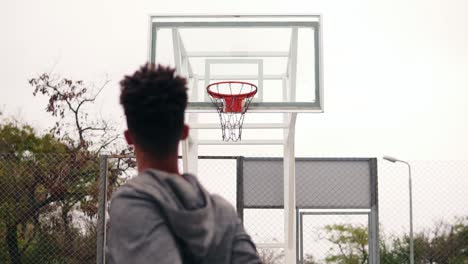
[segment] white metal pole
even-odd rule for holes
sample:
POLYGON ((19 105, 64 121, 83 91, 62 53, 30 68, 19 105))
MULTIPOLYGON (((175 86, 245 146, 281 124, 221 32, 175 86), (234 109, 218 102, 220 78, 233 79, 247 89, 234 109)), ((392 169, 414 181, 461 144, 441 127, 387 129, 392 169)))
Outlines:
POLYGON ((296 90, 297 66, 298 44, 298 29, 299 28, 295 27, 292 30, 291 39, 290 54, 289 61, 288 61, 290 64, 288 68, 289 70, 288 74, 289 80, 289 87, 288 87, 290 91, 289 102, 296 102, 296 90))
POLYGON ((295 126, 297 113, 290 113, 289 128, 285 137, 284 156, 284 199, 285 231, 285 264, 294 264, 297 262, 296 251, 295 227, 296 206, 295 193, 295 126))
POLYGON ((410 231, 410 235, 409 233, 410 239, 410 257, 409 255, 410 260, 410 264, 414 264, 414 247, 413 226, 413 212, 412 191, 412 178, 411 167, 409 163, 405 161, 389 156, 384 156, 383 158, 388 161, 395 163, 396 162, 400 162, 406 164, 408 167, 409 176, 408 180, 409 184, 409 213, 410 231))
POLYGON ((412 192, 412 178, 411 167, 409 163, 405 161, 400 161, 408 166, 409 178, 409 206, 410 226, 410 264, 414 264, 414 245, 413 226, 413 211, 412 192))

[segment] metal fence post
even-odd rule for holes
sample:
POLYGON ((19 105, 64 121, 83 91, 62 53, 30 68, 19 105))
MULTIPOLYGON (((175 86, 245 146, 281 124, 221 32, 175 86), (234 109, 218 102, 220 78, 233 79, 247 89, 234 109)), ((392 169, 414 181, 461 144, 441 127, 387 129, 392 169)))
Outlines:
POLYGON ((96 263, 99 264, 105 264, 105 254, 106 232, 106 227, 105 223, 106 221, 105 217, 106 213, 107 197, 107 183, 108 161, 108 155, 100 155, 100 171, 99 182, 98 205, 97 232, 97 245, 96 258, 97 256, 96 263))
POLYGON ((298 210, 298 219, 299 217, 298 224, 298 228, 300 231, 298 235, 298 247, 297 245, 298 251, 298 263, 303 264, 304 262, 304 246, 303 239, 304 241, 303 222, 303 213, 298 210))
POLYGON ((378 167, 376 158, 372 158, 369 160, 370 164, 370 171, 371 177, 370 181, 371 185, 371 211, 369 215, 370 239, 369 242, 369 253, 371 260, 371 264, 380 264, 380 254, 379 231, 379 222, 378 189, 378 167))
POLYGON ((237 213, 242 222, 243 222, 244 210, 244 196, 243 185, 244 185, 243 181, 244 175, 243 171, 244 169, 243 164, 244 158, 240 156, 236 158, 237 181, 236 200, 236 205, 237 213))

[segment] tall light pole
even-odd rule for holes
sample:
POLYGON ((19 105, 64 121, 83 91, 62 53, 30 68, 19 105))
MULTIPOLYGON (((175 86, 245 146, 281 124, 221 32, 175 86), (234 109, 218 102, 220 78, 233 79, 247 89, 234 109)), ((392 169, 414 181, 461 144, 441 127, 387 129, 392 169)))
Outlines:
POLYGON ((408 162, 389 156, 385 156, 382 158, 393 163, 398 162, 405 163, 408 167, 409 175, 409 199, 410 229, 410 264, 414 264, 414 248, 413 227, 413 213, 412 192, 412 185, 411 168, 410 164, 408 162))

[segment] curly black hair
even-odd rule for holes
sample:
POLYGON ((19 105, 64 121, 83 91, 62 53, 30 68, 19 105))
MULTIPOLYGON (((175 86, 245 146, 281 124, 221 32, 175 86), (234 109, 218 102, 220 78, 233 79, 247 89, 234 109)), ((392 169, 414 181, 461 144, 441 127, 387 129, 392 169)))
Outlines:
POLYGON ((141 147, 144 152, 159 157, 163 157, 171 153, 176 153, 179 141, 182 135, 184 123, 184 114, 187 104, 187 83, 186 79, 175 74, 175 69, 158 65, 148 63, 144 65, 131 76, 127 76, 120 82, 121 88, 120 102, 123 106, 127 122, 128 128, 135 142, 141 147))

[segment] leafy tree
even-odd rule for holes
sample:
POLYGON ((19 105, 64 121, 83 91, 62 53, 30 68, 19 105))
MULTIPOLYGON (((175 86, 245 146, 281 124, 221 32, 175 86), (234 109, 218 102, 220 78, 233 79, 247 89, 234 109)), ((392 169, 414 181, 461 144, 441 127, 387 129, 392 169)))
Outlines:
POLYGON ((455 246, 455 250, 454 251, 456 255, 457 256, 451 259, 456 263, 461 263, 465 264, 468 263, 468 215, 467 217, 459 218, 456 222, 454 226, 455 240, 454 238, 453 242, 455 246))
POLYGON ((329 254, 325 259, 326 263, 349 264, 361 264, 368 263, 368 241, 367 228, 363 226, 354 226, 350 224, 336 224, 325 226, 326 239, 336 247, 331 248, 329 254))
MULTIPOLYGON (((105 84, 94 93, 81 81, 73 81, 69 79, 52 77, 46 73, 28 81, 34 88, 33 94, 48 97, 48 103, 46 109, 56 120, 47 134, 41 135, 29 126, 10 121, 0 121, 0 263, 92 263, 95 259, 95 223, 97 208, 99 161, 100 151, 125 154, 130 150, 118 147, 117 141, 120 137, 108 121, 96 119, 88 106, 92 106, 105 84)), ((118 184, 120 175, 136 164, 128 159, 118 159, 113 165, 108 173, 110 182, 109 195, 118 184)))
MULTIPOLYGON (((415 263, 426 263, 430 264, 447 263, 463 264, 468 263, 468 217, 460 218, 451 224, 443 222, 439 222, 433 227, 417 233, 414 236, 415 263)), ((392 259, 399 260, 399 263, 409 263, 409 238, 406 234, 402 237, 393 239, 392 244, 392 249, 391 254, 385 256, 385 263, 392 259)))
POLYGON ((401 249, 401 245, 397 245, 390 243, 390 246, 387 241, 388 239, 381 232, 380 237, 380 263, 391 264, 401 264, 402 262, 403 256, 401 256, 402 251, 404 253, 401 249), (395 250, 397 248, 400 250, 395 250))
POLYGON ((261 248, 263 249, 259 249, 259 255, 262 263, 265 264, 277 264, 284 263, 284 250, 265 248, 261 248))
MULTIPOLYGON (((459 218, 453 223, 440 222, 433 227, 414 234, 415 263, 434 264, 444 263, 451 264, 464 264, 468 263, 468 217, 459 218)), ((324 259, 326 263, 352 264, 357 263, 368 263, 368 254, 367 247, 368 243, 367 228, 361 226, 345 225, 327 225, 324 229, 326 239, 333 244, 328 256, 324 259)), ((409 263, 409 238, 407 233, 400 237, 392 236, 388 238, 382 234, 380 238, 380 262, 387 264, 400 264, 409 263)))
MULTIPOLYGON (((86 184, 95 180, 96 172, 99 168, 96 163, 89 160, 84 153, 70 155, 70 150, 68 146, 62 143, 50 135, 39 136, 31 127, 10 123, 0 125, 0 189, 0 221, 5 228, 4 240, 11 264, 21 263, 21 257, 33 244, 43 221, 51 218, 46 216, 57 211, 60 206, 70 201, 85 201, 88 193, 92 193, 93 186, 86 184), (51 156, 38 153, 56 153, 60 155, 51 156)), ((73 239, 68 228, 68 239, 73 239)))
POLYGON ((319 263, 312 254, 306 254, 303 264, 319 264, 319 263))

